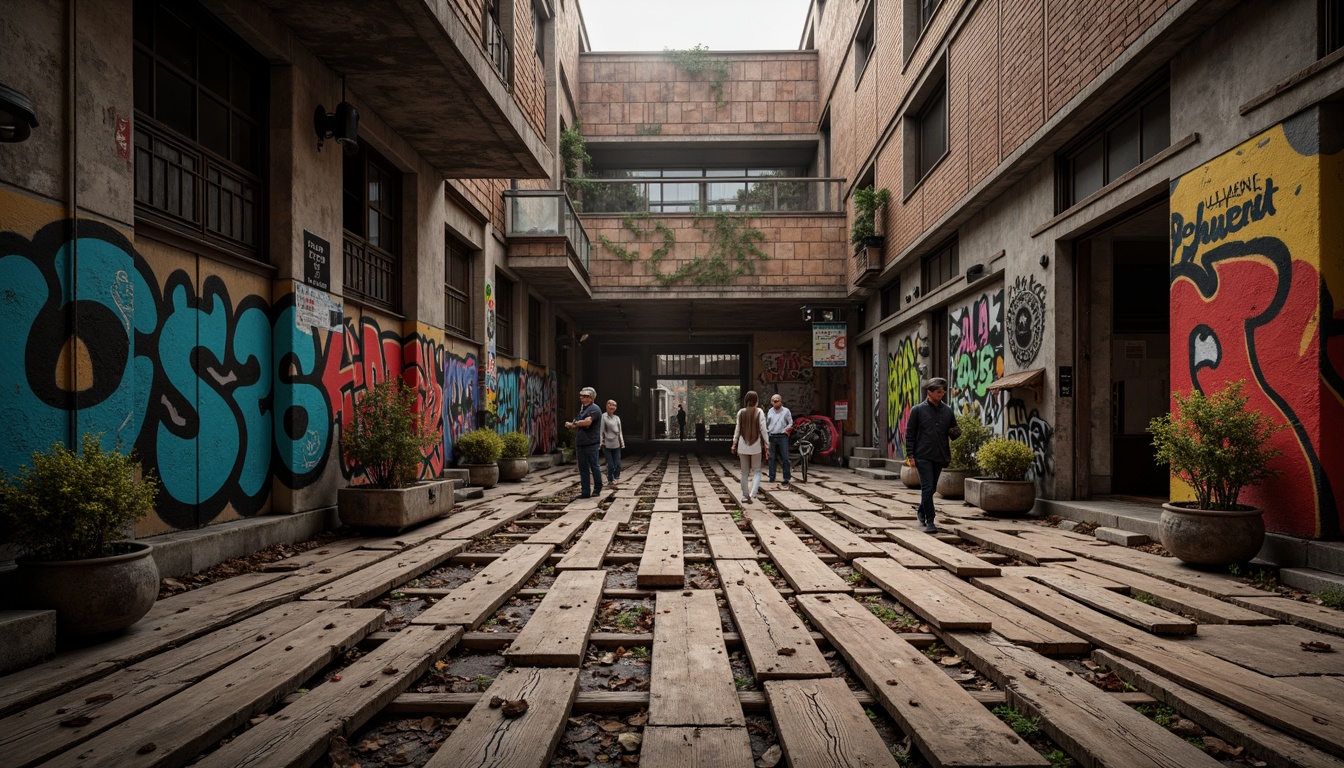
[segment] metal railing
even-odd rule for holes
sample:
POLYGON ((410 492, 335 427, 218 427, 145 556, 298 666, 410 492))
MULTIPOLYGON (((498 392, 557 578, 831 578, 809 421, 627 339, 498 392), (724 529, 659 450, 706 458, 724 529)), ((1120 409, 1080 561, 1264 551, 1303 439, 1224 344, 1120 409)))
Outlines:
POLYGON ((489 59, 502 78, 507 82, 510 52, 502 29, 498 21, 487 13, 486 20, 485 40, 489 59))
POLYGON ((764 213, 836 213, 844 211, 843 178, 741 176, 737 177, 716 177, 597 179, 570 179, 566 181, 572 193, 581 200, 583 213, 695 213, 709 211, 764 213))
POLYGON ((400 260, 393 255, 380 250, 346 233, 343 239, 344 294, 399 313, 401 306, 400 281, 400 260))
POLYGON ((559 190, 506 190, 504 194, 506 202, 506 236, 510 239, 563 236, 568 240, 581 266, 587 273, 591 246, 590 241, 567 194, 559 190))

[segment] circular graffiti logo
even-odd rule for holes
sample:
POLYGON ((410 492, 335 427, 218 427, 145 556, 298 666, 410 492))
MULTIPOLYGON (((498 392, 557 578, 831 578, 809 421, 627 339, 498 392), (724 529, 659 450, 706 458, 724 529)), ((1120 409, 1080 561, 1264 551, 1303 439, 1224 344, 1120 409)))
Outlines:
POLYGON ((1009 344, 1015 359, 1019 365, 1027 365, 1034 361, 1043 342, 1045 319, 1045 307, 1046 291, 1043 285, 1035 281, 1034 276, 1018 277, 1009 293, 1009 304, 1008 311, 1011 328, 1009 335, 1009 344))

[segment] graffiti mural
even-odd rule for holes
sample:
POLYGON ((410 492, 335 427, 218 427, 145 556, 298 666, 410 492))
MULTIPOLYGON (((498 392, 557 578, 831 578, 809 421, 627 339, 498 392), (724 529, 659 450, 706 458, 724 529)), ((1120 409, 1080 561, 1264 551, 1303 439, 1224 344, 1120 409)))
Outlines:
POLYGON ((476 428, 476 415, 479 408, 479 398, 478 394, 479 374, 476 357, 472 355, 460 356, 450 354, 446 356, 443 378, 443 390, 445 402, 444 426, 445 438, 445 455, 451 460, 457 457, 452 447, 463 434, 476 428))
POLYGON ((880 353, 875 346, 872 358, 871 375, 871 401, 872 405, 871 416, 871 438, 873 442, 872 448, 880 447, 882 431, 880 427, 880 419, 882 399, 882 393, 881 360, 880 353))
POLYGON ((990 393, 988 386, 1003 375, 1003 290, 983 294, 969 304, 951 309, 949 316, 949 387, 948 400, 958 412, 978 404, 982 422, 993 427, 1000 422, 1002 407, 1000 398, 990 393))
POLYGON ((499 432, 518 431, 528 436, 533 453, 544 453, 555 449, 557 431, 556 424, 556 383, 554 371, 520 361, 510 366, 501 366, 497 375, 497 424, 499 432))
POLYGON ((1055 466, 1051 441, 1054 429, 1040 414, 1039 410, 1032 408, 1029 412, 1025 401, 1016 398, 1009 401, 1006 410, 1006 437, 1028 445, 1032 450, 1035 456, 1031 471, 1031 477, 1037 481, 1038 491, 1043 490, 1045 484, 1055 471, 1055 466))
POLYGON ((921 400, 921 378, 919 348, 927 344, 927 340, 916 331, 904 337, 897 343, 895 352, 888 355, 887 376, 887 458, 905 459, 905 439, 910 410, 921 400))
MULTIPOLYGON (((1332 538, 1340 537, 1339 492, 1344 480, 1344 432, 1334 425, 1344 424, 1344 381, 1339 298, 1344 292, 1337 209, 1344 155, 1321 153, 1319 115, 1311 110, 1262 134, 1180 178, 1172 185, 1170 223, 1172 386, 1177 392, 1216 391, 1231 381, 1246 380, 1249 405, 1287 427, 1270 440, 1283 454, 1274 463, 1283 474, 1243 493, 1242 502, 1264 507, 1267 529, 1288 534, 1332 538)), ((1172 498, 1190 498, 1190 490, 1173 480, 1172 498)))
POLYGON ((1019 366, 1025 367, 1034 362, 1044 339, 1046 302, 1046 290, 1044 285, 1037 283, 1033 275, 1018 276, 1008 294, 1008 314, 1011 325, 1009 344, 1015 360, 1019 366))
POLYGON ((801 334, 760 334, 757 341, 758 349, 754 363, 756 388, 763 398, 778 392, 796 415, 818 412, 816 383, 811 356, 810 338, 801 334))
POLYGON ((484 293, 486 318, 485 326, 486 332, 486 342, 483 387, 483 400, 484 410, 491 414, 497 414, 497 346, 496 307, 492 282, 488 278, 485 283, 484 293))

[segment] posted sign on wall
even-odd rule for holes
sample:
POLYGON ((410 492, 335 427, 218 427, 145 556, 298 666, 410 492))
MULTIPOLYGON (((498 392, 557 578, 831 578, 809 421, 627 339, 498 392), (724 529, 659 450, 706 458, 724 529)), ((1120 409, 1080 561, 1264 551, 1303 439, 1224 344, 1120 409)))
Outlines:
POLYGON ((843 322, 828 322, 824 323, 813 323, 813 367, 843 367, 847 365, 847 325, 843 322))

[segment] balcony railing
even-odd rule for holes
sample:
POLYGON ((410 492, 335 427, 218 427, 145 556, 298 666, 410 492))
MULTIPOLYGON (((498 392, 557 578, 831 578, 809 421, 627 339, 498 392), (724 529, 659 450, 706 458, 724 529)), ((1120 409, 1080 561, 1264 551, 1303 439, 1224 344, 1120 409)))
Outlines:
POLYGON ((843 178, 750 177, 700 177, 645 179, 568 179, 571 192, 581 199, 583 213, 694 213, 706 211, 765 213, 836 213, 844 211, 843 178))
POLYGON ((485 40, 489 59, 501 77, 507 81, 508 77, 510 53, 504 33, 498 22, 491 16, 487 14, 486 21, 485 40))
POLYGON ((589 269, 590 240, 565 192, 557 190, 509 190, 504 192, 506 200, 506 236, 510 239, 563 236, 567 239, 585 272, 589 269))

